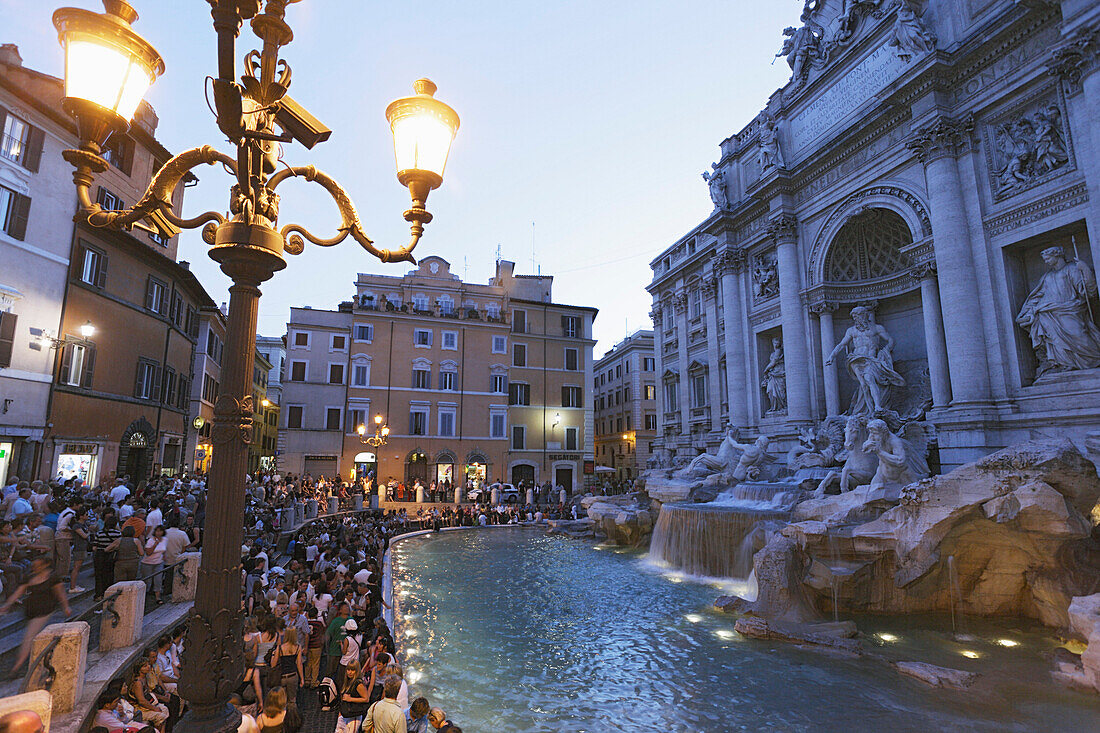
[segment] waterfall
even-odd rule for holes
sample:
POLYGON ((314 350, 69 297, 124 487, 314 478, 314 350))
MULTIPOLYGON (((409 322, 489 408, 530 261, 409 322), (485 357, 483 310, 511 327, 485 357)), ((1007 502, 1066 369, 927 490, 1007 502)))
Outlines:
POLYGON ((767 532, 778 526, 777 520, 786 519, 789 511, 778 509, 735 508, 710 504, 664 504, 661 509, 652 537, 649 554, 650 560, 676 568, 693 575, 743 579, 748 578, 752 570, 752 556, 765 542, 767 532))

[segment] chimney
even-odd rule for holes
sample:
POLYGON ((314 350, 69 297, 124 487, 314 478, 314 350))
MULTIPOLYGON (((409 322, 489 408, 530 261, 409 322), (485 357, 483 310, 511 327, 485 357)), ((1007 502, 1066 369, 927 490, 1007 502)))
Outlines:
POLYGON ((9 43, 0 45, 0 63, 12 66, 22 67, 22 59, 19 53, 18 46, 15 44, 9 43))

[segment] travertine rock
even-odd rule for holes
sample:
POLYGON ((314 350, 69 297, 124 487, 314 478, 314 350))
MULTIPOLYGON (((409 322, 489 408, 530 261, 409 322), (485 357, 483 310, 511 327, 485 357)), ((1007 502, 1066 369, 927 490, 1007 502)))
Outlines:
POLYGON ((953 669, 920 662, 895 662, 893 666, 902 674, 915 678, 933 686, 960 689, 969 688, 980 675, 976 673, 953 669))
POLYGON ((608 497, 586 497, 581 501, 590 519, 606 535, 608 539, 622 545, 636 545, 652 532, 654 521, 645 495, 631 494, 608 497))
POLYGON ((753 610, 765 617, 786 619, 793 611, 797 619, 832 611, 835 602, 843 612, 909 613, 930 611, 1031 617, 1058 628, 1068 627, 1070 599, 1090 591, 1100 576, 1100 546, 1093 538, 1088 514, 1100 496, 1100 482, 1095 469, 1067 440, 1044 440, 1010 447, 944 475, 906 485, 896 506, 875 498, 871 492, 860 490, 808 500, 796 506, 791 523, 755 559, 760 598, 753 610))

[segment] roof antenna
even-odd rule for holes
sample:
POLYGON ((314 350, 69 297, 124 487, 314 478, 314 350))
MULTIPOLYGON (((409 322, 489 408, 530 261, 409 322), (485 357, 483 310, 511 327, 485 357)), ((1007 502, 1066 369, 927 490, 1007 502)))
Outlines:
POLYGON ((535 256, 535 222, 532 220, 531 250, 532 262, 532 270, 535 271, 536 269, 535 256))
POLYGON ((498 266, 502 258, 502 246, 499 242, 496 251, 496 262, 498 266))

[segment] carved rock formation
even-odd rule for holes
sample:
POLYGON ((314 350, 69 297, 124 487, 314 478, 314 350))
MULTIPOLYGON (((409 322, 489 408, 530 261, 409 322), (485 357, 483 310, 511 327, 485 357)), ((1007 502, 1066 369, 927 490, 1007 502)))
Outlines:
POLYGON ((1012 446, 941 476, 907 485, 898 504, 889 509, 881 500, 870 501, 856 492, 802 502, 795 510, 796 522, 782 529, 754 559, 760 595, 752 610, 759 615, 782 620, 811 621, 833 608, 834 600, 842 612, 910 613, 950 611, 982 615, 1010 615, 1034 618, 1052 627, 1068 627, 1070 599, 1091 591, 1100 575, 1100 550, 1087 517, 1100 497, 1100 482, 1095 469, 1067 440, 1045 440, 1012 446))
POLYGON ((592 496, 582 499, 582 506, 586 509, 589 519, 594 521, 596 530, 601 531, 607 536, 608 540, 620 545, 635 546, 642 542, 652 531, 654 523, 654 516, 649 509, 648 499, 644 494, 633 493, 617 496, 592 496))

